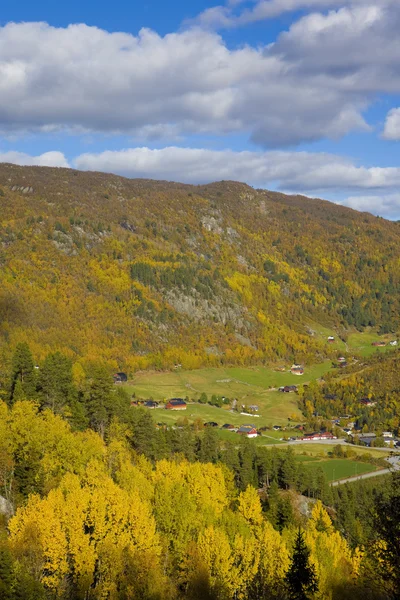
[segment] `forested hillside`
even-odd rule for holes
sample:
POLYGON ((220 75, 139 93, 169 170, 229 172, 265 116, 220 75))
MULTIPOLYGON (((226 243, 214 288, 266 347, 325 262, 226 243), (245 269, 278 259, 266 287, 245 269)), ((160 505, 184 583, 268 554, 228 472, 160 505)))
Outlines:
POLYGON ((400 322, 400 225, 322 201, 257 190, 243 184, 227 182, 198 186, 143 180, 130 180, 112 175, 36 167, 24 167, 2 164, 0 168, 0 345, 5 360, 19 342, 28 342, 35 356, 41 359, 50 351, 60 350, 74 360, 105 360, 113 368, 132 370, 150 367, 170 368, 179 362, 185 369, 224 363, 242 364, 283 359, 308 362, 334 354, 331 346, 313 332, 314 323, 322 324, 343 335, 349 328, 378 327, 382 333, 396 331, 400 322))
POLYGON ((387 355, 377 354, 372 356, 361 363, 355 363, 339 373, 335 372, 326 375, 325 381, 321 384, 313 382, 307 387, 299 389, 299 406, 304 414, 309 418, 314 414, 330 418, 334 415, 355 415, 354 419, 358 430, 366 432, 377 432, 379 437, 385 431, 395 431, 398 435, 400 422, 400 365, 399 350, 387 355))
MULTIPOLYGON (((220 446, 214 455, 209 453, 213 431, 208 427, 198 437, 199 454, 188 458, 178 450, 177 442, 185 443, 191 430, 178 430, 165 438, 164 457, 154 460, 143 454, 143 441, 152 427, 149 413, 134 411, 131 425, 116 418, 110 423, 104 438, 92 430, 74 431, 67 422, 48 409, 40 411, 34 402, 17 401, 10 408, 0 401, 0 489, 3 495, 0 516, 0 595, 3 600, 209 600, 286 600, 290 598, 389 600, 399 598, 398 548, 399 479, 395 474, 381 492, 371 495, 368 488, 362 496, 362 504, 371 511, 371 516, 359 512, 354 505, 342 505, 342 494, 335 494, 336 524, 320 500, 308 500, 295 493, 298 475, 291 451, 256 449, 249 440, 244 440, 236 454, 237 465, 241 478, 235 477, 234 450, 220 446), (265 488, 258 493, 255 487, 263 481, 265 488), (266 472, 274 480, 266 487, 266 472), (251 479, 258 470, 259 481, 251 479), (366 545, 357 548, 358 539, 366 545)), ((350 490, 345 491, 349 499, 354 497, 350 490)))

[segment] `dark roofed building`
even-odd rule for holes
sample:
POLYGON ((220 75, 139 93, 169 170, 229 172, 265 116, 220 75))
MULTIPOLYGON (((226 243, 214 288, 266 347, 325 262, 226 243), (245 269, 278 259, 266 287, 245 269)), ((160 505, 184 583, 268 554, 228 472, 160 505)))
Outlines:
POLYGON ((154 409, 158 408, 159 405, 158 402, 156 402, 152 400, 149 400, 144 403, 145 408, 154 409))
POLYGON ((127 382, 128 378, 126 373, 122 372, 118 372, 113 375, 114 381, 116 383, 122 383, 127 382))

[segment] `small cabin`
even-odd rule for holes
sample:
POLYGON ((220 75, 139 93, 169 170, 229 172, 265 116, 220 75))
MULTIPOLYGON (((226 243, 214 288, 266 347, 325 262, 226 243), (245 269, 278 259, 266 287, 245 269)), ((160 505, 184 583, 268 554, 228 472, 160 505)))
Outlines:
POLYGON ((122 372, 118 372, 113 375, 114 383, 124 383, 128 381, 128 378, 126 373, 122 372))
POLYGON ((301 365, 294 364, 291 368, 291 373, 295 375, 303 375, 304 373, 304 367, 301 365))
POLYGON ((279 392, 288 393, 292 393, 297 392, 297 386, 295 385, 290 385, 288 386, 283 386, 279 388, 279 392))
POLYGON ((159 405, 158 402, 151 400, 149 400, 144 403, 144 407, 148 408, 149 409, 154 409, 158 408, 159 405))

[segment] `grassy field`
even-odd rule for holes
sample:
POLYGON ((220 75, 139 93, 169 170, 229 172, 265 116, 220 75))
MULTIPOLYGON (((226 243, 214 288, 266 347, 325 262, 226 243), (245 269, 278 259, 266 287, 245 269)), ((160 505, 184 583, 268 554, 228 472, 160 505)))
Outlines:
POLYGON ((369 356, 377 352, 386 352, 394 349, 390 346, 380 347, 376 347, 372 346, 372 343, 379 340, 382 340, 388 343, 388 342, 394 338, 389 336, 385 336, 379 337, 376 333, 366 332, 361 333, 354 333, 349 335, 347 343, 350 351, 365 357, 369 356))
MULTIPOLYGON (((237 399, 239 404, 247 406, 256 403, 259 407, 259 417, 254 417, 254 422, 257 426, 272 425, 287 425, 289 416, 301 420, 301 414, 298 409, 295 394, 284 394, 275 390, 280 386, 304 383, 321 377, 332 367, 329 361, 305 369, 305 376, 298 377, 288 372, 278 372, 266 367, 242 368, 201 369, 193 371, 177 371, 170 373, 147 372, 137 373, 132 381, 125 388, 130 393, 135 393, 137 398, 152 398, 159 401, 174 397, 187 397, 198 399, 203 391, 210 398, 213 394, 237 399)), ((188 406, 185 415, 190 421, 200 418, 206 421, 214 421, 221 425, 226 422, 239 425, 252 422, 250 417, 244 417, 236 413, 226 413, 225 409, 221 409, 205 405, 194 404, 188 406)), ((176 412, 163 411, 162 416, 155 419, 169 423, 176 421, 183 414, 176 412)))
MULTIPOLYGON (((251 424, 258 428, 277 424, 278 425, 288 425, 288 414, 297 414, 301 417, 296 405, 296 396, 293 394, 284 394, 277 392, 270 392, 263 395, 262 399, 257 400, 260 408, 259 416, 245 416, 235 412, 231 412, 228 407, 219 408, 208 405, 204 405, 196 403, 188 404, 186 411, 170 411, 163 408, 159 408, 152 411, 153 418, 157 422, 161 422, 171 425, 181 418, 186 418, 190 422, 200 419, 204 422, 208 422, 212 421, 218 423, 221 427, 224 423, 228 423, 239 426, 246 424, 251 424)), ((296 435, 290 431, 286 432, 279 432, 271 431, 266 433, 275 439, 283 437, 284 434, 291 435, 296 435)))
POLYGON ((376 352, 385 352, 392 349, 392 346, 380 347, 371 346, 373 342, 381 340, 388 342, 395 338, 389 335, 379 336, 375 331, 356 332, 349 334, 346 343, 339 339, 336 332, 332 329, 313 322, 308 325, 315 333, 315 335, 323 340, 327 340, 329 336, 335 337, 335 341, 331 347, 344 353, 347 352, 351 353, 353 352, 358 355, 366 357, 376 352))
POLYGON ((330 482, 355 476, 370 472, 377 470, 376 466, 371 464, 354 461, 347 459, 330 459, 326 460, 314 461, 307 462, 307 465, 314 466, 320 466, 324 472, 329 483, 330 482))

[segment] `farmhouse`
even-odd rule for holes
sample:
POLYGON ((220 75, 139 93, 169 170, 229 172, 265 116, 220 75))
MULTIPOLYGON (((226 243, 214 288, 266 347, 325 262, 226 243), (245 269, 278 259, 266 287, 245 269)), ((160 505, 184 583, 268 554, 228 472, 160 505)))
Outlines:
POLYGON ((304 367, 300 365, 294 364, 291 368, 291 373, 295 375, 303 375, 304 373, 304 367))
POLYGON ((390 345, 393 346, 397 346, 398 344, 397 340, 392 340, 394 341, 390 341, 390 345))
POLYGON ((243 425, 238 429, 237 433, 241 435, 243 435, 249 438, 256 438, 258 434, 256 428, 252 425, 243 425))
POLYGON ((284 386, 280 387, 278 391, 281 392, 286 393, 290 393, 297 392, 297 386, 295 385, 291 385, 287 386, 284 386))
POLYGON ((122 383, 127 382, 128 378, 126 373, 122 372, 118 372, 113 375, 114 383, 122 383))
POLYGON ((328 342, 332 343, 336 340, 335 339, 333 336, 328 336, 328 342))
POLYGON ((169 400, 165 407, 166 409, 171 410, 186 410, 187 406, 186 402, 182 399, 178 398, 174 398, 174 399, 169 400))
POLYGON ((250 411, 257 412, 259 411, 259 409, 258 405, 250 405, 249 407, 250 411))
POLYGON ((335 437, 331 432, 313 432, 315 433, 305 434, 303 438, 300 438, 304 441, 329 440, 327 439, 337 439, 336 435, 335 437))

